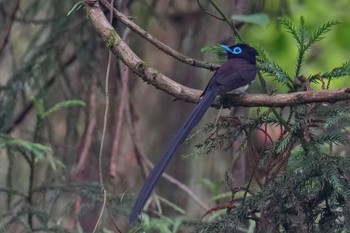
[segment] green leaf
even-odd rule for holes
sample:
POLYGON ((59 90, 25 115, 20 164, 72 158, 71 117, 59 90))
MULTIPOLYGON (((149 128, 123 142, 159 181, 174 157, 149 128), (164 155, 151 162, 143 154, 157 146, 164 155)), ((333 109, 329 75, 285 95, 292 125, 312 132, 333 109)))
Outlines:
POLYGON ((336 191, 337 192, 341 194, 342 193, 343 193, 346 188, 344 188, 343 184, 341 183, 343 183, 337 176, 333 174, 333 175, 330 176, 328 180, 329 180, 329 181, 332 185, 333 187, 336 191))
POLYGON ((259 49, 258 65, 258 69, 269 76, 274 77, 276 80, 284 85, 288 86, 290 89, 293 85, 293 82, 291 78, 288 73, 281 68, 278 64, 270 61, 269 60, 266 55, 264 50, 263 49, 259 49))
POLYGON ((202 48, 201 51, 201 52, 206 53, 210 53, 214 54, 220 52, 224 51, 223 50, 219 45, 220 44, 215 44, 213 45, 208 45, 202 48))
POLYGON ((42 155, 51 151, 51 148, 48 147, 38 143, 33 143, 28 141, 22 140, 6 139, 0 138, 0 149, 2 149, 8 147, 16 147, 33 154, 39 157, 40 157, 44 156, 42 155))
POLYGON ((235 15, 231 16, 231 19, 237 21, 242 22, 255 24, 261 26, 266 26, 270 21, 269 17, 267 14, 261 13, 254 13, 256 14, 242 15, 235 15))
POLYGON ((15 148, 18 150, 26 151, 28 153, 32 153, 35 157, 35 162, 42 161, 46 157, 48 160, 53 171, 57 170, 57 166, 63 167, 64 169, 65 165, 63 163, 52 156, 52 152, 51 148, 41 144, 23 140, 14 139, 2 137, 0 137, 0 150, 6 148, 15 148))
POLYGON ((180 213, 181 214, 185 214, 186 212, 186 211, 177 205, 171 202, 164 198, 160 197, 158 197, 162 202, 166 204, 174 210, 180 213))
POLYGON ((350 61, 347 61, 341 65, 341 67, 334 68, 331 72, 326 72, 328 73, 321 74, 321 77, 326 78, 338 78, 343 76, 347 76, 350 75, 350 61))
POLYGON ((215 190, 215 185, 211 180, 203 178, 204 179, 200 179, 194 183, 199 184, 204 185, 204 186, 209 188, 212 192, 215 190))
POLYGON ((77 230, 76 228, 77 233, 84 233, 83 229, 78 220, 77 222, 77 228, 76 226, 77 230))
POLYGON ((292 80, 290 77, 280 66, 273 62, 265 61, 262 63, 258 64, 258 68, 264 73, 275 78, 275 80, 289 87, 290 89, 292 86, 292 80))
POLYGON ((37 115, 40 119, 42 119, 45 113, 43 101, 42 99, 37 99, 33 96, 32 98, 31 96, 31 99, 37 115))
POLYGON ((220 44, 215 44, 213 45, 209 45, 202 48, 201 51, 202 53, 206 53, 212 55, 214 55, 214 61, 220 63, 224 63, 226 60, 226 52, 224 52, 222 48, 218 45, 220 44))
POLYGON ((315 42, 319 41, 323 39, 325 34, 331 30, 331 27, 337 25, 341 23, 341 21, 334 20, 336 21, 329 21, 322 25, 322 26, 315 30, 313 34, 309 40, 308 46, 309 46, 315 42))
POLYGON ((222 199, 231 198, 232 198, 232 192, 223 192, 225 193, 221 193, 212 197, 211 198, 212 201, 218 201, 222 199))
POLYGON ((80 100, 68 100, 66 101, 65 101, 58 103, 51 108, 47 111, 44 113, 43 118, 45 118, 54 113, 64 108, 75 106, 80 106, 84 107, 86 106, 85 102, 84 102, 80 100))
POLYGON ((53 157, 51 153, 48 153, 46 154, 52 170, 55 171, 56 171, 58 166, 62 168, 65 168, 65 165, 59 160, 53 157))
POLYGON ((332 133, 334 134, 325 135, 320 137, 317 141, 317 143, 323 144, 323 143, 339 145, 346 145, 350 143, 349 138, 348 140, 348 135, 341 133, 332 133))
POLYGON ((137 232, 154 232, 175 233, 179 231, 179 227, 181 226, 183 222, 182 218, 174 217, 176 218, 168 218, 160 214, 160 218, 150 218, 147 214, 143 214, 142 216, 143 222, 142 227, 142 231, 138 231, 141 229, 137 229, 137 232))
POLYGON ((330 21, 324 24, 313 32, 310 36, 306 28, 304 19, 301 15, 300 20, 300 24, 297 28, 293 23, 293 22, 288 19, 284 18, 280 19, 281 24, 294 38, 297 41, 298 53, 295 72, 295 77, 298 77, 300 74, 304 59, 305 55, 307 51, 314 43, 323 39, 325 34, 330 31, 331 27, 340 23, 339 21, 330 21))
POLYGON ((320 126, 325 129, 329 129, 332 127, 341 127, 340 125, 344 124, 345 123, 350 120, 350 108, 342 106, 343 107, 339 107, 332 109, 330 109, 328 108, 322 111, 317 112, 318 115, 324 119, 324 123, 320 126))
POLYGON ((294 24, 289 19, 285 18, 280 18, 280 23, 287 31, 289 33, 293 36, 298 43, 299 43, 299 39, 297 30, 294 24))

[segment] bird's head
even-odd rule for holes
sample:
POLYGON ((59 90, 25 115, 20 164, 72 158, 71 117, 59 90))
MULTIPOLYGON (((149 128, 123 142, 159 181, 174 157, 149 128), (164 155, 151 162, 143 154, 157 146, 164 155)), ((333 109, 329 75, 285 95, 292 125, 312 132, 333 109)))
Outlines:
POLYGON ((256 64, 256 57, 258 54, 257 50, 254 48, 246 44, 235 44, 237 45, 230 46, 224 45, 220 45, 220 47, 224 49, 227 53, 227 55, 228 59, 237 58, 243 58, 249 61, 254 64, 256 64))

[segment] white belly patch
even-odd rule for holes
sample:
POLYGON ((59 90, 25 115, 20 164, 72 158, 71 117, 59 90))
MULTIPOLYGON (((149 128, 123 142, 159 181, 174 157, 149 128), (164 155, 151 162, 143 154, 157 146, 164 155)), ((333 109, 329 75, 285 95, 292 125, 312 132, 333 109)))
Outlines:
POLYGON ((244 94, 247 89, 248 89, 249 85, 248 83, 247 85, 243 86, 228 92, 230 94, 244 94))

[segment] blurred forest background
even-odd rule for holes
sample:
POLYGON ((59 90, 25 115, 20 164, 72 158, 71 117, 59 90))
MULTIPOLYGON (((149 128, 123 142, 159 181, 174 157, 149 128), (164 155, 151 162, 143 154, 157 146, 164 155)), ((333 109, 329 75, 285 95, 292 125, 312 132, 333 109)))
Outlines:
MULTIPOLYGON (((105 81, 108 59, 108 49, 92 27, 84 7, 72 10, 77 1, 59 0, 0 0, 0 9, 0 179, 0 232, 91 232, 95 226, 101 206, 102 198, 98 181, 98 160, 105 110, 105 81)), ((147 166, 140 167, 136 147, 152 161, 156 161, 173 135, 194 105, 180 101, 173 101, 173 97, 144 82, 125 67, 122 63, 112 56, 109 90, 110 101, 103 155, 103 170, 112 213, 121 229, 127 229, 127 214, 149 170, 147 166), (127 86, 126 93, 121 92, 123 84, 127 86), (120 112, 122 103, 125 108, 120 112), (131 133, 131 124, 135 131, 131 133)), ((263 48, 269 57, 288 72, 293 72, 298 51, 294 40, 280 25, 278 17, 286 17, 297 23, 302 15, 305 19, 307 28, 313 29, 330 20, 342 20, 322 41, 311 48, 303 66, 303 74, 328 72, 349 59, 350 23, 349 13, 350 9, 349 1, 341 0, 304 1, 300 0, 261 1, 255 0, 216 0, 216 4, 229 16, 262 13, 268 17, 267 22, 239 23, 239 31, 246 42, 258 48, 263 48)), ((219 43, 232 43, 232 32, 226 23, 210 16, 193 0, 138 0, 120 1, 116 0, 114 4, 116 8, 153 36, 172 48, 192 58, 218 63, 214 54, 200 52, 203 47, 219 43)), ((239 140, 228 151, 218 150, 212 154, 201 156, 187 156, 196 150, 194 146, 207 135, 200 133, 184 144, 166 172, 188 187, 200 201, 195 201, 173 183, 162 178, 157 187, 157 194, 172 202, 186 212, 164 206, 163 213, 166 217, 182 215, 181 220, 187 219, 189 225, 194 224, 211 207, 218 203, 211 197, 228 191, 223 182, 226 170, 234 177, 237 186, 244 185, 249 177, 244 156, 238 159, 239 140)), ((115 19, 112 24, 134 52, 150 66, 155 68, 175 81, 196 89, 203 89, 213 73, 208 70, 183 64, 159 50, 115 19)), ((219 111, 211 108, 193 132, 214 121, 219 111)), ((288 90, 266 76, 267 84, 281 93, 288 90)), ((345 78, 331 84, 330 89, 344 87, 349 83, 345 78)), ((258 81, 247 91, 253 93, 265 93, 258 81)), ((106 213, 101 230, 114 229, 106 213)), ((247 108, 234 108, 235 115, 254 114, 247 108)), ((207 1, 201 0, 202 7, 211 12, 216 13, 207 1)), ((229 110, 223 110, 222 115, 228 114, 229 110)), ((257 136, 256 145, 262 142, 257 136)), ((107 17, 110 12, 103 7, 107 17)))

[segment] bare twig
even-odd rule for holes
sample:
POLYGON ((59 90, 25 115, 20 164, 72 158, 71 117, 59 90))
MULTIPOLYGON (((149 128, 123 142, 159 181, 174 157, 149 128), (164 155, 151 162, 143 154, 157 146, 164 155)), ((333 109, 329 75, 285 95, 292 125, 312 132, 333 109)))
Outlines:
MULTIPOLYGON (((105 209, 107 196, 107 192, 104 185, 103 171, 102 164, 102 157, 104 148, 104 144, 106 133, 108 118, 109 108, 110 104, 109 97, 109 81, 111 66, 112 53, 109 51, 108 61, 105 78, 105 96, 106 100, 104 116, 103 125, 102 135, 100 145, 98 157, 98 165, 99 183, 103 197, 103 205, 100 211, 100 214, 94 228, 93 233, 95 233, 98 227, 103 215, 105 209)), ((85 1, 89 4, 96 4, 96 1, 87 0, 85 1)), ((111 15, 111 19, 113 18, 111 15)), ((114 0, 112 0, 113 3, 114 0)))
POLYGON ((76 167, 76 172, 78 179, 79 180, 82 173, 85 169, 85 167, 89 150, 90 150, 91 144, 93 140, 93 133, 95 129, 97 120, 97 78, 93 76, 93 80, 91 84, 89 104, 89 111, 88 124, 86 132, 83 141, 83 143, 81 151, 79 155, 79 159, 78 163, 76 167))
MULTIPOLYGON (((86 167, 88 155, 92 143, 93 137, 93 133, 95 129, 97 120, 97 105, 96 101, 97 97, 97 78, 93 76, 93 80, 91 84, 89 103, 89 110, 87 124, 87 129, 85 130, 82 142, 81 150, 78 157, 79 158, 78 163, 76 167, 74 172, 75 176, 74 179, 77 183, 81 182, 83 173, 85 171, 86 167)), ((82 198, 79 194, 75 199, 73 207, 74 215, 78 215, 81 208, 82 198)), ((76 229, 76 221, 74 221, 74 229, 76 229)))
POLYGON ((201 10, 202 10, 208 15, 216 19, 224 21, 222 20, 226 20, 222 17, 221 18, 210 12, 204 8, 200 2, 200 0, 197 0, 197 3, 201 10))
POLYGON ((103 201, 102 208, 101 208, 99 216, 94 228, 92 232, 93 233, 95 233, 97 230, 100 222, 101 222, 105 208, 106 208, 107 198, 107 194, 106 189, 103 189, 102 191, 103 197, 103 201))
POLYGON ((208 0, 208 1, 216 10, 222 17, 225 22, 226 20, 226 22, 231 28, 234 33, 234 34, 238 39, 238 40, 243 42, 243 38, 240 35, 235 25, 229 17, 227 17, 227 16, 218 6, 213 0, 208 0))
MULTIPOLYGON (((125 25, 133 31, 139 35, 159 49, 165 53, 171 56, 184 63, 194 66, 208 69, 213 70, 218 69, 219 65, 190 58, 182 54, 166 45, 152 36, 152 35, 145 31, 140 27, 123 14, 117 10, 118 9, 113 8, 114 14, 118 20, 119 20, 125 25)), ((106 0, 100 0, 100 2, 104 5, 105 5, 109 10, 111 6, 110 3, 106 0)))
POLYGON ((122 232, 119 228, 115 218, 114 219, 112 211, 108 205, 107 204, 107 209, 111 218, 112 222, 114 226, 117 230, 119 233, 123 233, 122 232))
MULTIPOLYGON (((98 171, 99 173, 100 185, 103 196, 103 205, 100 212, 100 215, 97 222, 96 223, 93 233, 96 232, 97 229, 102 218, 105 208, 107 207, 108 212, 112 220, 113 224, 119 233, 121 233, 121 231, 118 226, 114 217, 108 205, 107 204, 106 206, 107 198, 107 191, 104 186, 103 180, 102 161, 102 157, 104 141, 105 136, 106 132, 107 121, 109 105, 109 79, 111 67, 112 54, 110 50, 109 52, 107 69, 105 81, 105 85, 106 91, 105 89, 106 102, 104 119, 103 130, 100 147, 99 155, 98 159, 99 163, 98 171)), ((111 0, 111 4, 110 15, 109 23, 112 24, 113 18, 112 6, 114 5, 114 0, 111 0)))
MULTIPOLYGON (((111 161, 110 164, 109 174, 112 178, 116 176, 116 159, 119 148, 120 141, 125 110, 125 106, 127 101, 128 95, 128 87, 129 71, 128 67, 124 66, 122 62, 118 62, 120 72, 122 81, 122 89, 119 106, 118 113, 118 118, 117 125, 115 130, 115 134, 112 147, 111 161)), ((124 41, 130 30, 126 28, 126 30, 124 34, 123 37, 124 41)))

